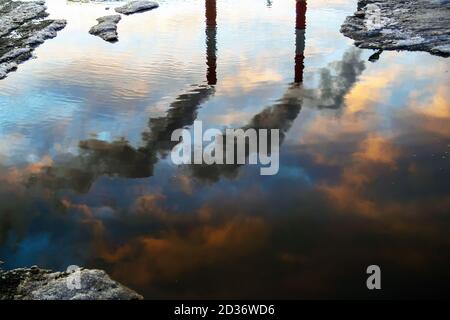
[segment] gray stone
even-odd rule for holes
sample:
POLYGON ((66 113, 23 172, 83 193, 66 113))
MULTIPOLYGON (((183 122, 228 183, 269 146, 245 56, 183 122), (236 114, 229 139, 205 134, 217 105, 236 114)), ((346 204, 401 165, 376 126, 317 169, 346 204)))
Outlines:
POLYGON ((12 31, 20 27, 24 22, 38 18, 43 18, 47 16, 45 3, 44 1, 24 2, 17 1, 1 0, 0 3, 0 37, 3 37, 7 35, 12 31))
POLYGON ((66 26, 66 20, 53 20, 45 19, 48 15, 44 1, 33 1, 27 2, 7 0, 0 0, 0 79, 5 78, 9 72, 16 70, 18 65, 31 58, 35 48, 49 39, 56 37, 58 31, 66 26))
POLYGON ((89 32, 90 34, 98 36, 104 40, 110 42, 114 42, 118 41, 117 25, 121 19, 121 15, 111 15, 107 16, 101 17, 97 19, 98 23, 97 25, 92 27, 89 32))
POLYGON ((38 30, 32 35, 27 39, 25 40, 25 44, 26 44, 32 47, 35 47, 45 42, 45 40, 49 39, 54 38, 57 36, 57 32, 60 30, 64 29, 66 25, 66 20, 53 20, 52 23, 40 30, 38 30))
POLYGON ((341 28, 341 32, 346 36, 355 40, 355 45, 362 48, 389 50, 427 51, 433 54, 446 57, 450 56, 450 1, 446 0, 358 0, 358 9, 354 15, 347 18, 341 28))
POLYGON ((115 11, 122 14, 128 15, 140 12, 142 12, 154 9, 159 7, 159 4, 155 2, 151 1, 141 0, 137 0, 139 1, 132 1, 128 3, 123 6, 115 8, 115 11))
POLYGON ((132 290, 111 279, 104 271, 100 270, 80 269, 74 272, 54 272, 34 266, 30 268, 23 268, 6 271, 0 271, 0 300, 106 300, 139 300, 144 298, 132 290), (74 277, 79 280, 79 286, 72 286, 74 277))

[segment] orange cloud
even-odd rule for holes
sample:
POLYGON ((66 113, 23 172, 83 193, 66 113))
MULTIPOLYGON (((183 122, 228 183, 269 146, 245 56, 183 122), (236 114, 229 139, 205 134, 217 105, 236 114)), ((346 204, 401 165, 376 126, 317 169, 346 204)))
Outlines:
POLYGON ((151 194, 142 196, 137 199, 135 205, 135 210, 138 214, 151 216, 159 219, 160 220, 167 220, 168 214, 161 206, 166 197, 161 194, 157 193, 155 194, 151 194))
POLYGON ((362 141, 360 145, 360 150, 353 154, 353 158, 358 161, 366 161, 377 162, 383 164, 392 166, 395 165, 395 160, 399 153, 392 145, 391 141, 383 136, 379 135, 372 134, 362 141))
POLYGON ((349 159, 349 163, 344 165, 339 183, 332 185, 324 183, 318 188, 325 192, 329 197, 342 211, 351 212, 357 212, 366 216, 375 216, 383 211, 376 205, 375 201, 365 197, 364 192, 369 185, 377 176, 377 171, 375 167, 380 165, 390 170, 395 170, 396 166, 396 160, 400 153, 392 144, 391 140, 380 135, 371 134, 360 143, 357 151, 355 151, 349 159))
POLYGON ((160 236, 148 235, 140 236, 123 245, 116 248, 102 248, 98 255, 107 262, 120 266, 113 269, 112 274, 118 279, 126 279, 131 283, 137 285, 147 285, 154 281, 163 281, 176 279, 183 274, 195 271, 199 268, 231 261, 261 248, 266 239, 267 227, 261 218, 236 217, 217 225, 204 223, 199 225, 193 226, 191 230, 180 232, 173 229, 166 230, 160 236))

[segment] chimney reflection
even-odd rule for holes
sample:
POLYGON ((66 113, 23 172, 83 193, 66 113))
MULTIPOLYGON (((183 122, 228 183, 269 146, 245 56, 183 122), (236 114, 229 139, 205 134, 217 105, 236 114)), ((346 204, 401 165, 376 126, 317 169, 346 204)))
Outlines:
POLYGON ((306 15, 307 5, 306 0, 296 0, 296 42, 295 65, 295 78, 294 83, 299 84, 303 82, 304 64, 305 39, 306 25, 306 15))
POLYGON ((217 59, 216 55, 217 49, 217 44, 216 40, 217 32, 217 25, 216 21, 217 15, 216 0, 205 0, 206 29, 206 44, 207 50, 206 54, 207 74, 207 83, 210 85, 215 85, 217 82, 217 76, 216 72, 217 64, 217 59))

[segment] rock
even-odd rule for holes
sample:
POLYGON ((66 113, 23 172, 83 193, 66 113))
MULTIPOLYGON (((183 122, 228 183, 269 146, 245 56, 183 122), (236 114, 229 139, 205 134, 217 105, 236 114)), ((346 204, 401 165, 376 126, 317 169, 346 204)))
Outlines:
POLYGON ((381 53, 382 55, 383 50, 378 50, 378 51, 371 55, 368 60, 371 62, 375 62, 379 60, 381 53))
POLYGON ((56 37, 58 31, 66 26, 66 20, 45 20, 48 15, 44 1, 33 1, 27 2, 7 0, 0 0, 0 79, 5 78, 9 72, 16 70, 18 65, 31 58, 35 48, 49 39, 56 37))
POLYGON ((363 18, 365 17, 365 12, 363 11, 356 11, 354 15, 356 16, 354 17, 363 18))
POLYGON ((0 79, 5 79, 8 73, 17 69, 17 64, 13 62, 9 62, 7 63, 1 63, 0 66, 0 79))
POLYGON ((16 269, 4 272, 0 271, 0 300, 140 300, 144 298, 132 290, 111 279, 103 270, 78 269, 73 272, 54 272, 33 266, 34 267, 16 269))
POLYGON ((0 10, 1 14, 0 25, 0 37, 3 37, 7 35, 12 31, 22 26, 24 22, 39 18, 44 18, 49 15, 46 12, 45 1, 24 2, 5 0, 0 0, 0 10))
POLYGON ((347 18, 341 28, 341 32, 346 36, 355 40, 355 45, 362 48, 389 50, 425 51, 439 56, 450 57, 450 1, 444 0, 358 0, 358 10, 354 15, 347 18))
POLYGON ((36 47, 41 44, 45 42, 45 40, 53 38, 57 36, 57 31, 64 29, 66 25, 66 20, 53 20, 52 23, 42 29, 37 31, 26 40, 25 43, 26 44, 32 47, 36 47))
POLYGON ((128 3, 123 6, 115 8, 115 11, 122 14, 128 15, 140 12, 142 12, 154 9, 159 7, 159 4, 155 2, 151 1, 140 0, 138 1, 132 1, 128 3))
POLYGON ((121 15, 111 15, 107 16, 101 17, 97 19, 98 24, 90 29, 89 33, 100 37, 104 40, 110 42, 114 42, 118 41, 117 25, 121 19, 121 15))
POLYGON ((445 44, 447 45, 440 45, 432 48, 431 51, 432 53, 446 55, 450 55, 450 44, 445 44))

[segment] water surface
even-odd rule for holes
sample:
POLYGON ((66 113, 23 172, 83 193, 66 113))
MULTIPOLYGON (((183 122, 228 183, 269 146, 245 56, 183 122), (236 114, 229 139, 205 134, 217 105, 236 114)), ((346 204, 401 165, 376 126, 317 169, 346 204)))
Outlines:
POLYGON ((384 52, 377 63, 367 62, 373 51, 358 49, 338 32, 343 20, 356 9, 356 0, 308 0, 307 10, 292 0, 205 0, 165 0, 155 11, 124 17, 118 26, 119 42, 111 44, 87 33, 98 17, 111 13, 115 4, 81 3, 47 0, 51 17, 68 19, 66 28, 35 51, 37 58, 26 63, 0 83, 0 258, 7 268, 35 265, 61 270, 73 264, 106 270, 112 277, 150 298, 275 298, 449 296, 450 281, 450 216, 450 125, 449 60, 424 53, 384 52), (174 166, 167 155, 171 148, 170 135, 175 128, 191 127, 194 120, 202 120, 205 127, 280 127, 283 137, 278 175, 261 177, 257 166, 222 167, 174 166), (382 268, 382 292, 369 292, 366 287, 366 268, 373 263, 382 268))

